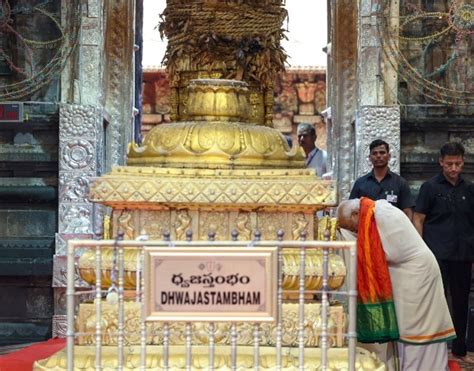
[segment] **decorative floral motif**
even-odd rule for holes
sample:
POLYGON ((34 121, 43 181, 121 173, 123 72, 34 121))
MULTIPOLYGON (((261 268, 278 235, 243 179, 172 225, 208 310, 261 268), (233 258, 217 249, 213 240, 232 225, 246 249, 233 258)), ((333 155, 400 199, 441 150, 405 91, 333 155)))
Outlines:
POLYGON ((67 169, 77 170, 78 169, 83 169, 91 167, 94 163, 94 157, 95 153, 94 146, 91 142, 83 139, 75 139, 65 144, 65 145, 62 149, 62 160, 61 164, 67 169))
POLYGON ((94 137, 96 133, 96 121, 99 115, 93 107, 74 105, 62 105, 60 112, 60 128, 61 132, 60 135, 66 137, 94 137))

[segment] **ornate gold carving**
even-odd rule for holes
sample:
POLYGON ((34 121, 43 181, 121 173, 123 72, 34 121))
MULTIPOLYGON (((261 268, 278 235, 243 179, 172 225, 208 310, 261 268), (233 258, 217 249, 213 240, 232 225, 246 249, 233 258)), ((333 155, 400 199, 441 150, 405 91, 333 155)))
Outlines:
POLYGON ((131 211, 126 210, 122 211, 118 218, 118 228, 124 235, 124 239, 134 239, 135 237, 135 228, 133 227, 133 223, 132 218, 133 216, 131 211))
POLYGON ((278 167, 283 168, 304 168, 303 155, 298 147, 289 148, 285 138, 276 130, 264 127, 234 122, 214 122, 210 124, 200 121, 173 123, 154 127, 145 138, 142 147, 132 144, 129 150, 128 164, 136 166, 172 166, 202 168, 233 168, 237 167, 266 168, 278 167))
MULTIPOLYGON (((96 317, 96 305, 92 303, 80 304, 78 316, 78 330, 82 335, 78 337, 78 345, 90 345, 95 344, 96 317)), ((320 345, 321 325, 321 305, 317 303, 307 303, 304 310, 305 346, 314 347, 320 345)), ((298 346, 299 314, 299 304, 284 303, 282 307, 282 316, 283 346, 298 346)), ((328 330, 330 347, 344 347, 344 334, 346 326, 346 318, 342 305, 334 305, 329 308, 328 330)), ((125 323, 124 340, 126 345, 140 345, 140 304, 135 302, 125 302, 125 323)), ((102 329, 102 345, 117 345, 117 306, 103 301, 101 323, 102 329)), ((261 323, 260 328, 260 346, 276 346, 276 323, 261 323)), ((237 344, 242 346, 254 344, 253 323, 237 323, 237 344)), ((196 322, 192 324, 192 343, 198 345, 204 345, 209 343, 209 331, 208 324, 196 322)), ((157 345, 163 343, 163 325, 158 322, 148 322, 147 327, 147 344, 157 345)), ((181 322, 169 323, 170 345, 185 345, 185 324, 181 322)), ((215 345, 231 345, 230 323, 215 323, 215 345)))
POLYGON ((284 232, 286 229, 286 222, 288 215, 284 212, 259 212, 257 215, 257 227, 261 234, 262 240, 276 240, 278 230, 282 229, 284 232))
POLYGON ((326 236, 326 231, 329 231, 328 236, 326 237, 328 237, 330 241, 335 241, 337 238, 337 218, 326 216, 324 216, 318 220, 317 226, 317 240, 321 240, 321 241, 325 240, 326 236))
POLYGON ((209 232, 215 233, 215 240, 230 240, 229 221, 228 223, 229 217, 227 212, 222 212, 210 211, 212 212, 201 211, 199 217, 199 240, 207 240, 209 232))
MULTIPOLYGON (((318 250, 307 250, 305 260, 305 290, 318 290, 322 288, 323 258, 322 252, 318 250)), ((283 278, 282 287, 286 290, 295 290, 299 288, 300 270, 301 265, 299 253, 295 250, 283 249, 283 278)), ((328 264, 328 285, 331 289, 336 290, 342 286, 345 280, 346 272, 346 268, 342 256, 330 252, 328 264)))
MULTIPOLYGON (((378 359, 375 354, 361 348, 357 348, 356 359, 357 371, 387 371, 385 364, 378 359)), ((52 370, 59 371, 66 370, 67 361, 66 350, 62 350, 49 358, 34 362, 33 371, 41 371, 52 370)), ((75 370, 94 370, 96 351, 94 346, 75 347, 75 370)), ((348 348, 329 348, 328 353, 328 370, 348 370, 348 348)), ((209 355, 209 345, 202 346, 192 345, 191 370, 201 370, 208 369, 209 355)), ((169 357, 169 369, 174 371, 185 370, 186 360, 185 346, 170 346, 168 352, 174 356, 169 357)), ((276 370, 276 347, 259 347, 259 370, 276 370)), ((252 346, 239 346, 237 350, 237 362, 240 370, 254 370, 254 350, 252 346)), ((135 371, 140 363, 140 346, 131 346, 124 349, 123 371, 135 371)), ((215 347, 214 370, 229 370, 232 366, 232 360, 228 347, 215 347)), ((283 347, 282 352, 282 364, 284 370, 296 370, 300 369, 297 347, 283 347)), ((102 351, 102 369, 113 370, 118 370, 117 346, 103 346, 102 351)), ((304 362, 303 369, 308 370, 319 370, 321 363, 321 352, 314 349, 304 349, 304 362)), ((152 365, 163 365, 163 346, 147 346, 146 353, 146 365, 152 365)))
POLYGON ((188 86, 187 114, 197 120, 216 121, 214 120, 235 121, 240 121, 247 122, 249 117, 249 101, 247 84, 241 81, 232 80, 210 79, 200 79, 196 80, 192 80, 188 86))
POLYGON ((308 225, 309 223, 304 214, 302 212, 297 214, 293 223, 292 228, 292 236, 293 240, 298 240, 302 237, 302 233, 306 233, 306 239, 308 236, 307 237, 308 229, 308 225))
POLYGON ((266 127, 248 124, 249 114, 249 102, 247 84, 241 81, 218 79, 199 79, 191 81, 188 87, 186 105, 186 117, 193 121, 183 121, 154 127, 147 135, 141 147, 132 144, 129 151, 128 165, 138 165, 181 166, 199 168, 228 168, 243 167, 262 168, 266 167, 303 168, 305 158, 297 145, 290 149, 286 140, 279 131, 266 127))
MULTIPOLYGON (((307 250, 305 266, 305 288, 308 290, 318 290, 322 288, 323 259, 322 252, 318 250, 307 250)), ((299 288, 300 260, 299 251, 292 249, 283 249, 283 279, 282 286, 284 290, 294 290, 299 288)), ((140 250, 136 249, 124 248, 124 288, 128 290, 134 290, 136 287, 136 268, 139 257, 140 250)), ((328 266, 329 270, 328 284, 331 289, 335 290, 341 287, 344 282, 346 274, 346 268, 343 260, 341 256, 334 253, 330 253, 328 266)), ((91 285, 95 285, 96 275, 95 266, 96 256, 95 249, 85 250, 79 260, 79 272, 82 279, 91 285)), ((104 249, 102 253, 102 269, 101 274, 103 287, 107 288, 112 284, 111 276, 111 272, 113 268, 113 249, 104 249)), ((224 214, 214 213, 202 220, 205 226, 211 225, 222 219, 224 214)), ((216 239, 221 239, 227 229, 223 220, 223 226, 216 229, 216 239)), ((207 233, 205 228, 199 238, 203 240, 207 239, 207 233)))
POLYGON ((250 221, 250 217, 249 213, 244 212, 240 212, 237 217, 237 218, 235 222, 236 227, 235 228, 239 235, 238 236, 238 240, 251 240, 252 238, 252 234, 250 221))
POLYGON ((163 237, 163 233, 170 230, 171 211, 167 210, 142 210, 138 211, 140 227, 139 226, 140 231, 144 230, 151 240, 161 240, 163 237))
POLYGON ((185 240, 186 236, 186 232, 191 229, 191 224, 192 220, 190 216, 189 215, 187 210, 179 210, 176 215, 175 230, 175 231, 176 240, 185 240))
POLYGON ((111 217, 108 215, 104 215, 103 222, 103 238, 106 239, 110 239, 111 237, 111 227, 112 229, 111 221, 111 217))
MULTIPOLYGON (((139 256, 139 250, 136 249, 124 248, 124 287, 131 290, 136 288, 136 273, 137 263, 139 256)), ((82 279, 91 285, 95 285, 96 281, 96 274, 95 265, 96 260, 95 249, 85 250, 79 260, 79 273, 82 279)), ((102 288, 109 288, 112 283, 112 273, 114 257, 114 252, 112 248, 104 248, 102 251, 102 268, 101 272, 102 288)))
POLYGON ((288 210, 292 212, 305 211, 311 212, 329 206, 336 206, 336 182, 317 179, 311 169, 287 170, 224 170, 134 167, 115 167, 111 173, 95 180, 91 187, 90 200, 112 206, 146 208, 187 207, 198 206, 213 209, 239 210, 243 207, 252 207, 261 209, 288 210))

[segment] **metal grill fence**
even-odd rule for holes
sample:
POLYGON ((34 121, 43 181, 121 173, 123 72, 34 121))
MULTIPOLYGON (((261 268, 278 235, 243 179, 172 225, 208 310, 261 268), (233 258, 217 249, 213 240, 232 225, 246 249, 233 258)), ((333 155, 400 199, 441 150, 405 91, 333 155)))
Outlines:
MULTIPOLYGON (((216 241, 211 233, 208 241, 192 241, 192 235, 188 232, 187 241, 171 241, 167 234, 162 241, 150 241, 144 235, 135 240, 123 240, 120 236, 115 240, 72 240, 68 242, 67 269, 67 371, 74 371, 74 357, 76 336, 82 335, 75 331, 75 313, 79 295, 84 295, 85 291, 76 291, 75 286, 77 276, 77 255, 85 249, 95 249, 95 271, 101 273, 103 249, 114 249, 114 272, 116 267, 116 277, 112 277, 117 283, 116 290, 118 311, 117 326, 117 370, 124 370, 125 330, 124 267, 124 249, 138 249, 140 258, 136 263, 136 300, 140 306, 140 370, 146 370, 147 346, 147 330, 145 318, 145 309, 146 293, 143 289, 144 285, 144 247, 165 248, 178 247, 239 247, 243 251, 253 247, 278 247, 278 276, 274 278, 279 282, 276 299, 278 308, 275 339, 275 370, 282 370, 283 345, 282 311, 283 299, 282 277, 283 249, 295 249, 299 255, 300 262, 299 277, 299 287, 297 291, 298 313, 298 370, 305 370, 305 294, 318 294, 321 300, 321 336, 320 347, 310 350, 316 352, 320 351, 321 370, 328 370, 329 333, 328 335, 329 295, 336 294, 346 297, 348 320, 345 336, 348 350, 348 370, 355 371, 356 355, 356 269, 357 259, 355 242, 331 241, 305 241, 302 235, 300 241, 285 241, 280 233, 275 241, 260 241, 258 233, 253 241, 238 241, 234 233, 231 241, 216 241), (305 289, 305 272, 307 252, 311 249, 321 249, 323 258, 322 289, 310 291, 305 289), (329 251, 338 251, 345 255, 347 267, 346 281, 342 290, 332 291, 328 285, 329 251)), ((95 297, 95 370, 102 370, 102 347, 103 331, 101 323, 102 301, 111 290, 102 288, 101 274, 96 274, 95 286, 87 292, 95 297)), ((162 363, 162 370, 170 370, 170 325, 163 322, 162 363)), ((192 334, 192 323, 186 322, 185 327, 185 370, 191 370, 193 353, 192 334)), ((238 360, 237 327, 234 322, 230 326, 230 346, 231 370, 239 370, 238 360)), ((253 323, 253 369, 260 370, 260 323, 253 323)), ((215 370, 215 353, 216 347, 214 335, 215 322, 209 322, 208 356, 209 370, 215 370)))

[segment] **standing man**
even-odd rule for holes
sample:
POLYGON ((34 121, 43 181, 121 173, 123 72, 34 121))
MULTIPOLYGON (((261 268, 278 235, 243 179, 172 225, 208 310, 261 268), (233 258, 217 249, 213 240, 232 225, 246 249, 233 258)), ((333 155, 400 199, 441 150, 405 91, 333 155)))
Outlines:
POLYGON ((351 199, 367 197, 373 200, 378 200, 385 199, 394 206, 400 209, 412 220, 413 212, 412 208, 415 206, 415 203, 408 185, 407 181, 403 178, 390 170, 388 164, 390 159, 389 144, 381 139, 376 139, 370 143, 369 150, 370 150, 369 159, 373 166, 373 170, 367 174, 357 179, 352 188, 349 198, 351 199))
POLYGON ((451 296, 452 311, 451 312, 457 337, 452 344, 452 355, 464 358, 468 362, 474 362, 470 357, 466 357, 467 350, 466 343, 466 335, 472 263, 474 256, 474 211, 472 207, 474 196, 469 185, 461 176, 464 163, 464 148, 460 143, 450 142, 441 147, 439 161, 442 170, 439 174, 422 184, 416 204, 414 218, 415 227, 437 259, 442 275, 445 294, 449 291, 451 296))
POLYGON ((306 158, 305 164, 307 168, 314 168, 316 171, 316 175, 320 177, 327 172, 327 168, 326 163, 327 159, 327 155, 326 151, 316 148, 315 142, 317 138, 316 133, 314 126, 306 123, 300 123, 297 128, 297 136, 299 145, 303 148, 306 158))

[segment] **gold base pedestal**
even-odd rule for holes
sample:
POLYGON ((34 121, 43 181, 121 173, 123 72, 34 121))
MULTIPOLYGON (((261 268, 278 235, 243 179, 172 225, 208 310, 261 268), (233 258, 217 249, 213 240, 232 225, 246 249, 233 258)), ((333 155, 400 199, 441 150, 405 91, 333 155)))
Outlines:
MULTIPOLYGON (((75 346, 74 371, 95 370, 95 347, 89 346, 75 346)), ((385 371, 387 367, 372 354, 365 350, 357 348, 356 371, 368 370, 385 371)), ((55 371, 66 370, 66 351, 62 350, 46 360, 37 361, 33 367, 34 371, 54 370, 55 371)), ((327 370, 348 370, 348 348, 334 348, 329 350, 328 356, 329 360, 329 366, 327 370)), ((146 363, 145 370, 150 371, 163 370, 163 346, 146 346, 146 363)), ((209 370, 209 346, 192 346, 191 370, 209 370)), ((237 367, 239 371, 254 370, 254 348, 250 346, 237 346, 237 367)), ((123 370, 128 371, 140 369, 140 346, 126 346, 124 350, 123 370)), ((276 370, 276 349, 272 347, 261 347, 259 351, 259 370, 276 370)), ((169 370, 186 370, 185 346, 170 346, 170 351, 169 370)), ((103 346, 102 351, 102 371, 118 370, 117 346, 103 346)), ((215 370, 231 370, 231 347, 219 346, 215 348, 215 370)), ((300 370, 298 363, 299 356, 297 348, 282 348, 282 371, 300 370)), ((304 353, 304 370, 318 370, 321 366, 321 350, 317 348, 305 348, 304 353)))

